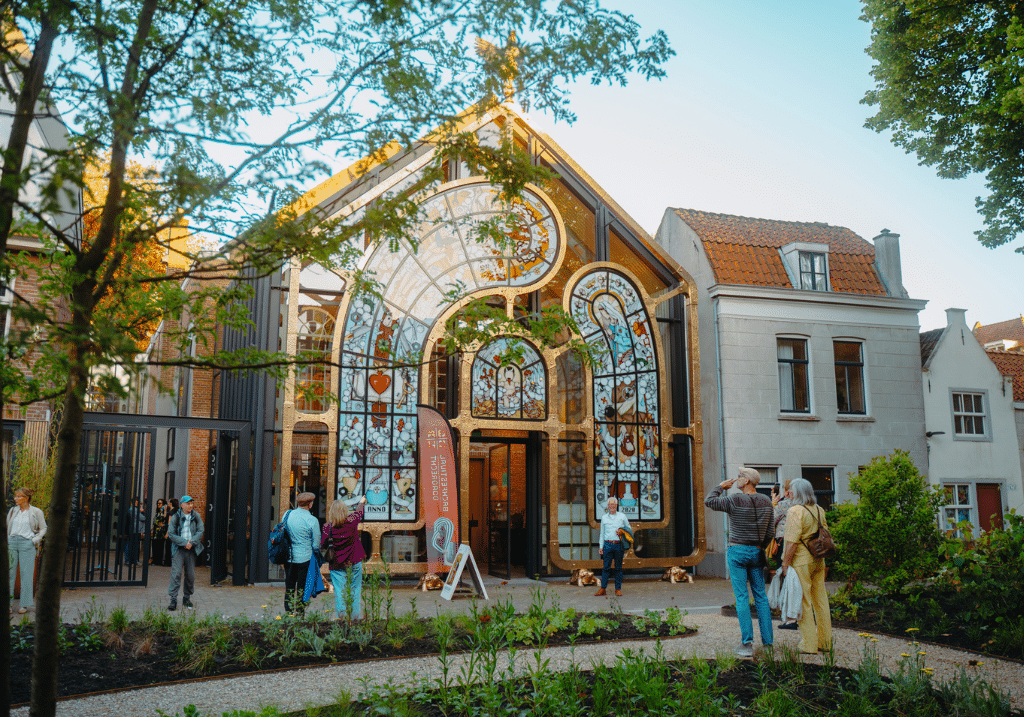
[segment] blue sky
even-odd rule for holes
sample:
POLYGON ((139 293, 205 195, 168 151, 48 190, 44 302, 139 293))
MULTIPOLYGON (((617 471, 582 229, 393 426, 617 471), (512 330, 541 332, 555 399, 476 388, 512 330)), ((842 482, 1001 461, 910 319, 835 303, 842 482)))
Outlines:
POLYGON ((606 0, 603 5, 634 14, 647 35, 657 27, 666 31, 677 54, 668 64, 665 80, 646 83, 635 79, 625 88, 580 84, 572 89, 571 107, 579 119, 572 125, 553 123, 541 113, 530 116, 538 127, 552 136, 619 204, 653 235, 667 207, 684 207, 723 213, 796 221, 821 221, 850 228, 869 241, 884 228, 900 234, 904 284, 912 298, 929 300, 919 319, 923 330, 945 326, 945 308, 966 308, 969 325, 1007 320, 1024 313, 1024 256, 1012 251, 1022 240, 992 251, 980 245, 973 234, 982 224, 973 202, 985 190, 981 176, 958 181, 941 179, 882 136, 862 126, 873 110, 859 102, 873 85, 869 72, 873 61, 863 52, 869 41, 869 26, 859 19, 860 4, 849 0, 714 3, 685 0, 631 2, 606 0))

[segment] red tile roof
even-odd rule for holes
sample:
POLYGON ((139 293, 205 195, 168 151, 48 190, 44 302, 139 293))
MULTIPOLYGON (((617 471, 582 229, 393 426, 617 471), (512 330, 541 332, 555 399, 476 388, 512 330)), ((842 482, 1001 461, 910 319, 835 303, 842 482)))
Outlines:
POLYGON ((1017 318, 984 326, 977 322, 973 328, 973 332, 977 340, 983 345, 990 342, 1001 340, 1017 341, 1019 346, 1024 346, 1024 315, 1017 318))
POLYGON ((1014 401, 1024 402, 1024 352, 993 350, 987 350, 988 355, 1002 375, 1009 375, 1013 377, 1013 397, 1014 401))
POLYGON ((717 283, 793 288, 782 262, 778 249, 793 242, 823 243, 829 246, 830 281, 834 291, 839 292, 885 296, 887 292, 874 269, 874 246, 847 228, 820 223, 806 223, 752 218, 676 208, 675 213, 701 238, 717 283))

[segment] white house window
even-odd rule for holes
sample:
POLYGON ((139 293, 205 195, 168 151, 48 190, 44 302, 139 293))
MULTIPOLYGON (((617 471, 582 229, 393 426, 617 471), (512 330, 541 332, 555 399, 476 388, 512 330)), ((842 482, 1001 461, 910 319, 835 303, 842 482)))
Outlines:
POLYGON ((800 251, 799 256, 799 266, 800 288, 804 290, 821 291, 828 291, 827 278, 827 268, 826 255, 822 253, 800 251))
POLYGON ((952 391, 953 422, 954 438, 973 440, 988 438, 987 419, 985 407, 985 392, 966 392, 952 391))
POLYGON ((807 343, 804 339, 778 338, 777 343, 778 365, 780 388, 780 410, 783 412, 810 413, 808 373, 807 343))
POLYGON ((838 414, 858 414, 862 415, 866 413, 864 382, 864 366, 861 343, 853 341, 833 341, 834 351, 835 373, 838 414))
POLYGON ((957 523, 964 521, 974 524, 973 511, 974 506, 971 497, 971 484, 944 484, 945 506, 943 510, 944 522, 943 530, 951 530, 959 537, 964 537, 962 530, 957 530, 957 523))

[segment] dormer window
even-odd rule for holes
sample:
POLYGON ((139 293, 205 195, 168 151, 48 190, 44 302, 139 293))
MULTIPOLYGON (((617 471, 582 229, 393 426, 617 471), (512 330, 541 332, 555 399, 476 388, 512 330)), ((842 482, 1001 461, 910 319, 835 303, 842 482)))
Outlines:
POLYGON ((800 290, 825 292, 830 291, 828 254, 830 245, 824 243, 810 242, 792 242, 779 248, 785 270, 793 287, 800 290))
POLYGON ((828 291, 826 255, 822 253, 800 251, 799 256, 799 266, 800 288, 804 290, 823 291, 828 291))

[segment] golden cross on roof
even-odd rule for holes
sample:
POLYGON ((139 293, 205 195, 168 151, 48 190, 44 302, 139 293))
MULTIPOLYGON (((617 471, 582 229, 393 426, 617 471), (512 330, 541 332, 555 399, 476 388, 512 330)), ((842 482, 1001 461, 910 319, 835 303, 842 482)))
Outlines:
POLYGON ((515 31, 511 31, 505 48, 499 48, 492 43, 477 37, 476 42, 476 53, 487 64, 496 68, 503 83, 505 100, 509 102, 513 100, 515 91, 515 80, 518 75, 518 67, 517 58, 520 52, 516 39, 515 31))

